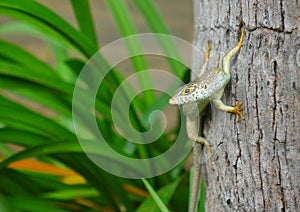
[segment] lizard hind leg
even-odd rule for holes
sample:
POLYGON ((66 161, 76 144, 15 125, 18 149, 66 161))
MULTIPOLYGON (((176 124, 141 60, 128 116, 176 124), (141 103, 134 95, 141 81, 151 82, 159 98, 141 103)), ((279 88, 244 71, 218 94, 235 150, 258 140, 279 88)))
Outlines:
POLYGON ((212 159, 212 156, 211 149, 210 145, 204 137, 198 136, 195 140, 195 142, 199 143, 205 146, 207 153, 208 158, 211 159, 212 159))
MULTIPOLYGON (((204 145, 206 148, 207 154, 210 159, 212 159, 211 148, 209 144, 205 138, 201 136, 198 135, 199 125, 200 120, 198 115, 192 116, 188 115, 190 116, 187 116, 187 121, 186 125, 187 129, 187 133, 189 140, 190 140, 198 144, 204 145)), ((188 106, 193 106, 191 105, 184 105, 185 110, 188 106)), ((201 152, 199 152, 199 155, 201 155, 201 152)), ((194 145, 196 145, 195 143, 194 145)), ((196 161, 195 159, 194 161, 196 161)), ((200 163, 199 165, 201 165, 200 163)))

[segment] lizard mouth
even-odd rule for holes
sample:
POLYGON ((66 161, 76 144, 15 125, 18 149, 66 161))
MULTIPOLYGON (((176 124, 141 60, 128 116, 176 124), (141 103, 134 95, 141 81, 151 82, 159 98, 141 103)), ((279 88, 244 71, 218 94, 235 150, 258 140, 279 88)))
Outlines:
POLYGON ((172 97, 169 101, 169 104, 176 104, 175 101, 174 97, 173 99, 172 97))

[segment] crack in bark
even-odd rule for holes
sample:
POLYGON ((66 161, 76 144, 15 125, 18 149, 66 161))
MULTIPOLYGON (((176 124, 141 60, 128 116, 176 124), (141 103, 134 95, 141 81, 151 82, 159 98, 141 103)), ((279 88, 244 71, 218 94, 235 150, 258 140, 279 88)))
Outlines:
POLYGON ((255 4, 256 8, 254 10, 255 15, 254 16, 255 22, 255 26, 257 26, 257 9, 258 1, 256 1, 255 4))
POLYGON ((283 206, 282 210, 285 211, 286 211, 286 205, 285 194, 284 189, 281 182, 282 182, 281 173, 281 165, 280 160, 278 156, 278 152, 277 154, 278 162, 279 169, 278 173, 279 183, 281 194, 281 201, 283 206))
POLYGON ((279 3, 280 7, 281 21, 282 30, 284 33, 285 29, 285 25, 284 21, 285 23, 284 14, 283 5, 283 1, 281 0, 279 3))
POLYGON ((295 31, 299 29, 296 27, 288 31, 286 30, 282 30, 281 28, 277 28, 262 26, 259 27, 249 28, 245 28, 248 30, 246 31, 253 32, 254 32, 258 30, 267 30, 274 31, 278 33, 292 34, 294 30, 295 31))
POLYGON ((217 148, 218 148, 225 142, 219 142, 221 143, 217 144, 217 148))
POLYGON ((239 133, 237 125, 235 124, 236 131, 237 133, 236 132, 237 140, 238 151, 239 149, 238 154, 237 156, 234 164, 233 165, 234 170, 235 168, 235 173, 236 183, 238 183, 237 178, 238 177, 237 168, 238 161, 240 160, 241 156, 241 148, 240 144, 239 133))
POLYGON ((228 154, 226 150, 225 152, 225 161, 228 166, 230 166, 230 162, 228 158, 228 154))
MULTIPOLYGON (((251 32, 261 29, 271 30, 277 32, 282 33, 291 34, 293 31, 298 29, 298 27, 293 28, 289 30, 286 30, 285 23, 285 12, 282 0, 279 1, 279 5, 280 15, 279 13, 280 18, 280 22, 281 22, 279 27, 269 27, 265 25, 270 25, 270 23, 265 24, 262 26, 258 26, 257 19, 257 8, 258 2, 253 3, 253 6, 256 6, 256 8, 253 8, 255 14, 254 17, 254 22, 255 26, 251 28, 247 28, 247 30, 251 32)), ((250 5, 251 1, 248 1, 248 8, 250 8, 250 5)), ((267 13, 268 11, 269 10, 264 11, 267 13)), ((298 6, 298 3, 297 4, 298 6)))
POLYGON ((257 143, 258 152, 259 152, 258 156, 258 160, 259 164, 258 163, 259 169, 259 176, 261 184, 262 195, 263 201, 263 207, 266 208, 265 198, 264 193, 264 188, 262 176, 261 155, 261 146, 260 141, 262 137, 262 132, 260 128, 259 114, 258 107, 258 96, 257 92, 258 90, 258 86, 257 79, 255 79, 255 89, 256 93, 255 100, 256 109, 257 121, 257 126, 259 131, 259 135, 256 143, 257 143))
POLYGON ((273 149, 274 151, 272 161, 277 157, 275 152, 276 150, 276 141, 278 140, 277 137, 277 125, 276 123, 277 119, 276 115, 277 109, 277 81, 278 77, 277 68, 277 62, 275 61, 273 61, 273 66, 274 76, 275 74, 274 78, 273 95, 273 100, 274 104, 273 109, 273 113, 272 128, 274 133, 273 140, 274 141, 273 145, 273 149))
POLYGON ((273 68, 275 76, 274 80, 273 95, 274 106, 273 109, 273 121, 272 126, 275 136, 274 134, 274 138, 275 142, 277 138, 276 139, 277 134, 276 119, 277 103, 277 96, 276 98, 277 92, 276 94, 277 90, 277 81, 278 77, 277 68, 277 62, 275 61, 273 61, 273 68))
MULTIPOLYGON (((274 156, 272 160, 273 160, 276 158, 277 158, 278 168, 279 168, 278 173, 278 177, 281 194, 281 198, 280 199, 282 203, 283 207, 282 210, 285 211, 286 207, 285 193, 282 185, 281 166, 280 158, 278 152, 278 148, 276 151, 276 142, 278 142, 279 141, 277 137, 278 137, 278 131, 276 122, 277 120, 276 111, 277 113, 277 82, 278 78, 277 61, 273 61, 274 78, 273 97, 274 104, 273 111, 273 119, 272 126, 274 134, 273 141, 274 139, 274 156)), ((277 50, 277 55, 278 53, 278 48, 277 50)))

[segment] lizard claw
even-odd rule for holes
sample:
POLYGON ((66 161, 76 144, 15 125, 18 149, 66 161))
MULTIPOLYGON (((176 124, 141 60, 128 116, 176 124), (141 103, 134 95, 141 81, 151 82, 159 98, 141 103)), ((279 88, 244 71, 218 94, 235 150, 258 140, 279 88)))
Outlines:
POLYGON ((237 123, 239 121, 239 117, 243 118, 241 119, 245 119, 245 118, 242 113, 241 110, 242 112, 242 104, 238 103, 238 101, 236 101, 235 107, 229 112, 232 113, 236 115, 236 119, 237 123))

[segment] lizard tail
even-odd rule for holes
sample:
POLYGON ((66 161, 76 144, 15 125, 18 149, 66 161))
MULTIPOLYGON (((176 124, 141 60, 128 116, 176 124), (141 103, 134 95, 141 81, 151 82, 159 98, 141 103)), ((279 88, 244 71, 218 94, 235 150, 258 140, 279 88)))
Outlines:
MULTIPOLYGON (((201 169, 201 158, 194 158, 194 163, 193 170, 194 168, 193 177, 192 188, 191 197, 189 205, 189 212, 194 212, 197 207, 196 207, 197 205, 199 194, 200 181, 201 169)), ((202 149, 202 144, 201 144, 197 142, 193 142, 193 150, 194 156, 197 155, 201 155, 202 149), (198 154, 195 154, 196 153, 198 154)))

